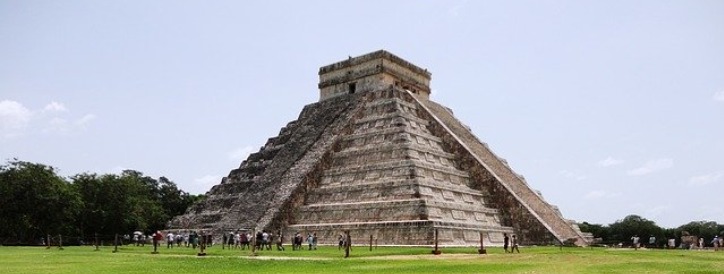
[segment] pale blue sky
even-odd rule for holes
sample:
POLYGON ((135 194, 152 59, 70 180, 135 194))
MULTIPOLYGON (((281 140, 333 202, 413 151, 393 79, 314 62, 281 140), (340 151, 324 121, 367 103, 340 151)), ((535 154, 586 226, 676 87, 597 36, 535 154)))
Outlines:
POLYGON ((382 48, 431 71, 433 99, 447 106, 483 140, 553 204, 558 205, 566 218, 606 224, 636 213, 669 228, 694 220, 713 220, 724 224, 724 21, 724 1, 257 1, 0 1, 0 157, 3 162, 12 158, 56 166, 64 176, 85 172, 109 173, 131 168, 155 177, 166 176, 190 193, 204 193, 289 121, 296 118, 304 105, 317 101, 318 67, 382 48))

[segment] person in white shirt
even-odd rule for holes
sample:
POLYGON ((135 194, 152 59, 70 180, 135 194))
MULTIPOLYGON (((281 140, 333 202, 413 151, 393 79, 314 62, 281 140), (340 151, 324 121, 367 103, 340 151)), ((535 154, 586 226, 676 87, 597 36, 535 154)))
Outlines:
POLYGON ((166 236, 167 244, 167 248, 172 248, 174 243, 175 237, 173 233, 169 231, 166 236))

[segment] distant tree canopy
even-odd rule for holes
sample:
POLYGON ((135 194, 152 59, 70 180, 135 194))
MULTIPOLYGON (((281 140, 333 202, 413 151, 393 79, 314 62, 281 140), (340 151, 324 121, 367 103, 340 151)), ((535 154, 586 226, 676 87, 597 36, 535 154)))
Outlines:
POLYGON ((705 238, 707 243, 715 236, 720 236, 724 235, 724 224, 718 224, 712 221, 697 221, 688 223, 677 228, 661 228, 652 221, 637 215, 630 215, 607 226, 598 224, 591 224, 587 222, 580 223, 579 226, 583 232, 590 232, 597 238, 601 238, 604 244, 615 244, 622 243, 626 245, 630 245, 632 236, 639 236, 642 243, 648 243, 649 237, 654 236, 656 239, 656 246, 662 246, 666 243, 667 239, 676 239, 678 245, 681 235, 692 235, 705 238))
MULTIPOLYGON (((201 195, 191 195, 178 188, 175 183, 165 177, 155 179, 134 170, 125 170, 120 175, 87 173, 78 174, 66 179, 56 174, 56 169, 42 164, 12 160, 0 166, 0 244, 33 244, 46 234, 60 234, 81 237, 97 234, 104 235, 124 234, 137 230, 148 232, 165 229, 166 224, 172 217, 182 214, 193 203, 205 197, 201 195)), ((708 221, 693 221, 677 228, 665 229, 638 215, 630 215, 609 225, 593 224, 586 222, 578 224, 582 231, 591 233, 597 238, 602 238, 604 244, 630 243, 632 236, 640 236, 642 243, 648 243, 648 237, 652 236, 656 237, 658 246, 663 245, 668 238, 678 239, 683 235, 695 235, 709 240, 717 235, 724 236, 724 224, 708 221)))
POLYGON ((138 229, 147 232, 164 229, 167 222, 173 217, 182 213, 193 203, 204 196, 191 195, 181 190, 171 181, 165 177, 154 179, 134 170, 125 170, 120 175, 108 174, 103 175, 84 173, 73 176, 68 180, 56 174, 56 168, 40 164, 13 160, 0 167, 0 239, 5 243, 35 243, 46 234, 74 235, 80 237, 97 233, 103 235, 125 234, 138 229))

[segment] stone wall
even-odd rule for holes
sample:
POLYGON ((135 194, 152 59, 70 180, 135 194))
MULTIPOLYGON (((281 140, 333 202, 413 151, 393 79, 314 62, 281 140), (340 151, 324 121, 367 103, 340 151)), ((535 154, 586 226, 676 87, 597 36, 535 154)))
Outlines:
POLYGON ((345 94, 357 92, 358 93, 379 90, 390 85, 396 85, 408 89, 425 97, 429 96, 430 91, 429 86, 431 74, 426 70, 420 68, 388 52, 382 50, 353 58, 320 68, 319 75, 320 80, 318 86, 320 90, 320 101, 345 94), (350 87, 354 85, 354 91, 350 87))

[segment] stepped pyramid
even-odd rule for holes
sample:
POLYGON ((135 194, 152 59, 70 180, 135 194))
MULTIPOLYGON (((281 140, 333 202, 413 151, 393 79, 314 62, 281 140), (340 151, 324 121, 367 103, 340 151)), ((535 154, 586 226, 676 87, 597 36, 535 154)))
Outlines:
POLYGON ((497 156, 445 107, 429 99, 431 73, 386 51, 381 50, 322 67, 319 72, 320 101, 304 107, 298 119, 287 124, 257 152, 252 154, 208 192, 205 200, 195 204, 184 214, 173 219, 169 226, 174 229, 208 229, 216 235, 237 229, 283 231, 287 240, 296 232, 317 233, 320 244, 334 244, 342 231, 349 230, 356 239, 366 239, 372 234, 380 245, 431 245, 437 229, 440 245, 477 245, 483 232, 485 244, 502 245, 503 233, 517 234, 522 244, 548 244, 569 241, 584 246, 587 240, 574 223, 563 218, 557 208, 549 204, 501 159, 497 156))

